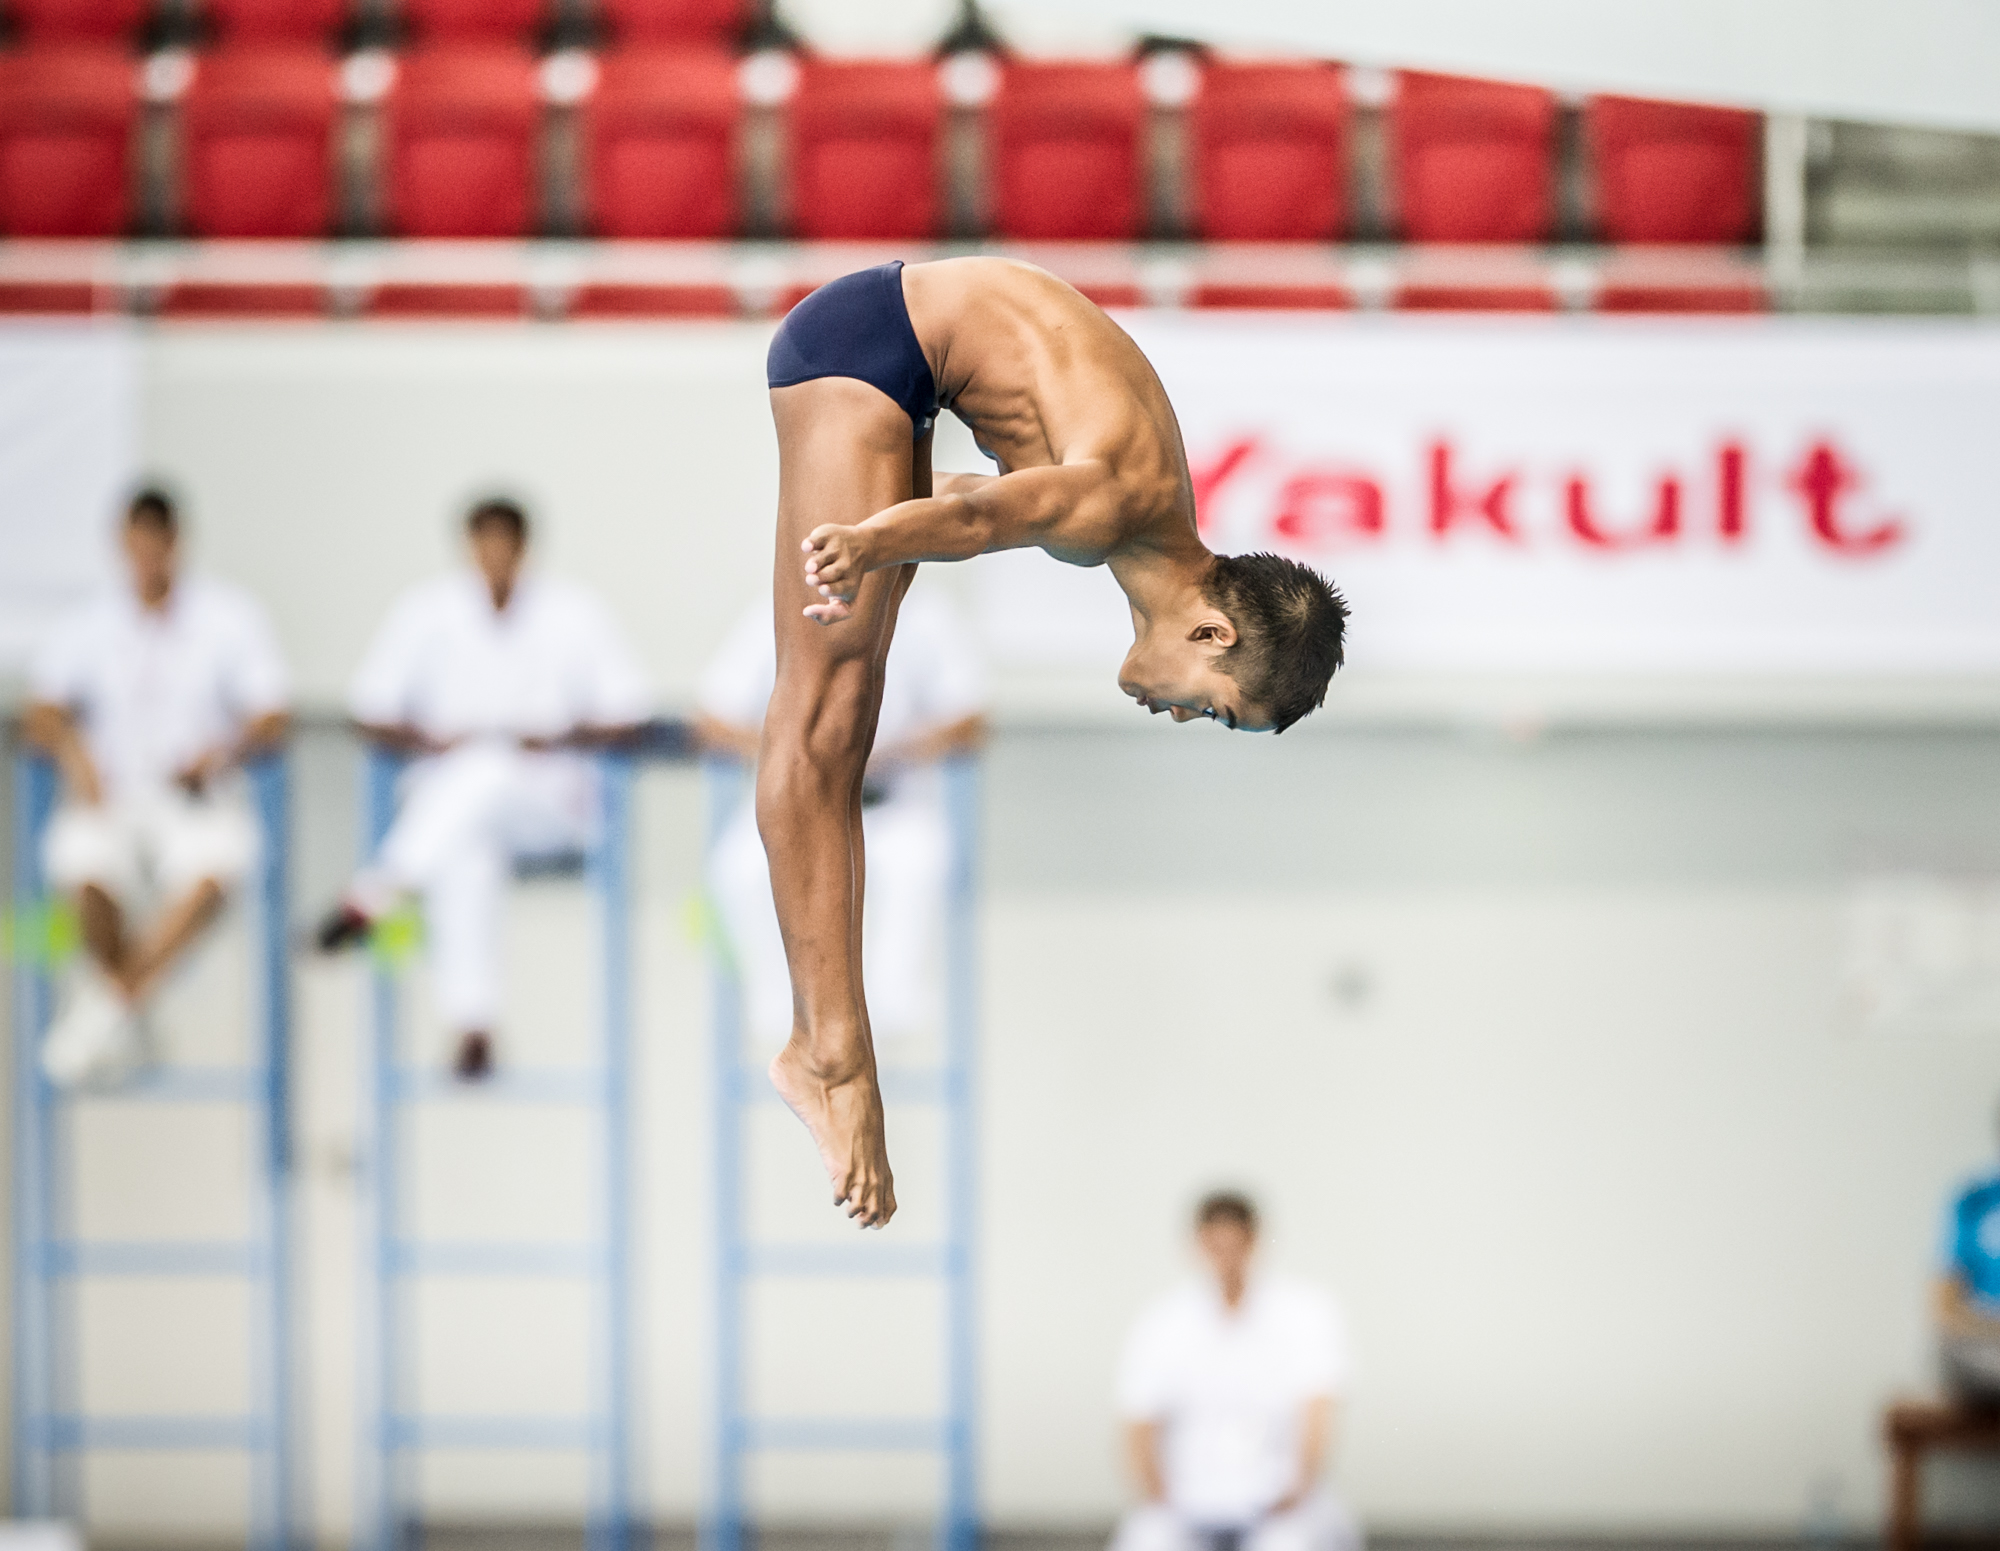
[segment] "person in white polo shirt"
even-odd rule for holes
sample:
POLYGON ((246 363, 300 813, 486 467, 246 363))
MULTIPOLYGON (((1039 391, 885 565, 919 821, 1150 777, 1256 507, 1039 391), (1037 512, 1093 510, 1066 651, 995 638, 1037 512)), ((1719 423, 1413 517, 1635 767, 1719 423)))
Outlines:
POLYGON ((43 1069, 58 1086, 110 1080, 130 1070, 142 1056, 141 1015, 165 976, 200 936, 257 858, 260 837, 235 771, 245 759, 279 746, 287 730, 287 677, 267 620, 251 596, 219 581, 181 574, 178 515, 170 496, 148 489, 130 501, 120 536, 127 577, 60 622, 31 661, 25 737, 59 765, 64 795, 45 836, 43 862, 50 884, 75 896, 87 960, 41 1051, 43 1069), (143 932, 131 930, 140 913, 151 914, 143 932))
POLYGON ((380 629, 352 685, 349 710, 367 738, 412 760, 399 782, 397 814, 382 844, 317 931, 319 947, 330 952, 366 939, 375 922, 412 894, 421 899, 436 1007, 454 1036, 453 1071, 468 1081, 490 1073, 501 1000, 501 906, 515 859, 557 854, 588 846, 600 816, 596 769, 586 753, 636 738, 651 711, 645 679, 601 601, 580 586, 524 569, 530 526, 519 504, 498 497, 474 504, 465 521, 472 566, 418 586, 399 600, 380 629))
POLYGON ((1322 1477, 1349 1364, 1341 1321, 1331 1298, 1305 1284, 1254 1269, 1258 1216, 1249 1198, 1227 1190, 1206 1197, 1196 1211, 1196 1240, 1207 1274, 1162 1297, 1145 1311, 1128 1337, 1119 1372, 1118 1397, 1131 1464, 1143 1501, 1123 1516, 1111 1551, 1359 1551, 1359 1532, 1322 1477))
MULTIPOLYGON (((944 596, 916 587, 904 599, 890 652, 874 750, 863 786, 863 826, 866 861, 864 973, 872 1032, 891 1041, 919 1035, 938 1021, 938 927, 951 863, 951 840, 938 761, 977 747, 985 733, 986 686, 983 662, 944 596)), ((793 1005, 790 979, 753 802, 745 800, 729 821, 710 856, 709 881, 743 984, 745 1020, 753 1039, 765 1047, 781 1046, 793 1031, 793 1005)), ((697 734, 705 746, 754 764, 777 669, 771 604, 764 600, 744 615, 710 663, 699 684, 697 734)))

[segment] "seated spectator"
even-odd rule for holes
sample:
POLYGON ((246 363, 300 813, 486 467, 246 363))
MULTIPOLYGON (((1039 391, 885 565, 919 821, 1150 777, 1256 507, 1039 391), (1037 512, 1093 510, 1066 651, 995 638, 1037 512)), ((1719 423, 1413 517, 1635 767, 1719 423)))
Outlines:
POLYGON ((1955 1198, 1947 1218, 1943 1270, 1937 1296, 1941 1366, 1946 1386, 1961 1403, 1980 1408, 2000 1408, 2000 1172, 1990 1172, 1970 1182, 1955 1198))
MULTIPOLYGON (((873 1032, 888 1040, 915 1036, 936 1023, 938 936, 951 860, 951 839, 936 762, 977 746, 985 735, 983 667, 945 598, 919 587, 904 598, 890 651, 875 749, 863 788, 863 823, 867 865, 864 932, 864 975, 873 1032)), ((753 1038, 767 1046, 782 1044, 793 1032, 791 986, 753 801, 745 799, 717 842, 709 865, 710 882, 744 987, 745 1019, 753 1038)), ((744 616, 707 669, 698 692, 698 734, 706 747, 753 763, 777 669, 771 605, 765 600, 744 616)))
POLYGON ((180 575, 179 520, 171 498, 149 489, 130 501, 121 535, 127 580, 61 622, 32 661, 24 734, 59 765, 64 796, 44 839, 44 867, 51 885, 75 895, 87 957, 66 1008, 45 1039, 41 1059, 50 1081, 66 1086, 121 1076, 141 1059, 141 1015, 166 974, 199 937, 258 857, 259 832, 235 771, 246 758, 278 747, 287 729, 285 671, 265 615, 249 595, 215 580, 180 575), (147 912, 151 923, 134 937, 131 922, 147 912))
POLYGON ((1194 1233, 1209 1274, 1161 1298, 1143 1314, 1127 1340, 1118 1389, 1131 1464, 1144 1501, 1125 1515, 1112 1542, 1112 1551, 1360 1551, 1355 1524, 1321 1479, 1348 1364, 1341 1322, 1331 1299, 1309 1286, 1251 1271, 1259 1223, 1254 1205, 1243 1195, 1218 1191, 1199 1204, 1194 1233))
POLYGON ((501 992, 501 903, 515 860, 573 852, 590 844, 599 816, 596 768, 583 753, 635 738, 649 712, 644 679, 600 601, 578 586, 522 570, 530 533, 525 513, 512 501, 491 498, 474 505, 465 521, 473 567, 417 586, 400 599, 375 637, 350 691, 350 709, 365 738, 411 761, 399 782, 397 812, 382 844, 320 927, 317 942, 328 952, 366 939, 374 924, 411 894, 421 897, 437 1009, 455 1036, 454 1073, 470 1081, 491 1072, 501 992))

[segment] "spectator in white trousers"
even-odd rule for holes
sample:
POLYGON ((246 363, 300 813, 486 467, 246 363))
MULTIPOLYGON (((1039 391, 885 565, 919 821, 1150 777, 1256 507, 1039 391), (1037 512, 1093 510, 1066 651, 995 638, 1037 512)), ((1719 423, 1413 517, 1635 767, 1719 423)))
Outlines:
POLYGON ((1253 1202, 1232 1191, 1207 1196, 1196 1212, 1196 1241, 1208 1274, 1164 1296, 1145 1311, 1128 1338, 1119 1375, 1119 1403, 1130 1461, 1143 1501, 1123 1516, 1111 1551, 1361 1551, 1356 1525, 1322 1479, 1348 1363, 1342 1324, 1332 1300, 1310 1286, 1252 1270, 1259 1222, 1253 1202))
MULTIPOLYGON (((938 1020, 939 930, 951 861, 951 837, 937 762, 977 746, 984 736, 986 696, 983 664, 945 598, 918 586, 905 597, 890 651, 875 748, 864 783, 863 818, 866 865, 863 952, 870 1021, 876 1038, 894 1040, 919 1035, 938 1020)), ((753 1039, 765 1046, 781 1045, 792 1033, 792 991, 753 803, 746 797, 719 838, 710 860, 709 881, 744 986, 745 1020, 753 1039)), ((765 600, 743 617, 706 670, 698 691, 698 733, 704 745, 754 764, 766 706, 775 682, 776 654, 771 605, 765 600)))
POLYGON ((644 678, 601 602, 577 585, 523 570, 530 535, 526 514, 512 501, 491 498, 474 505, 465 523, 473 567, 420 585, 398 601, 374 640, 351 688, 350 711, 366 738, 411 760, 399 781, 396 815, 380 847, 318 930, 319 946, 329 952, 362 940, 406 895, 420 897, 437 1011, 454 1036, 453 1071, 468 1081, 490 1073, 501 1000, 501 913, 506 883, 518 858, 561 854, 588 846, 600 821, 597 770, 587 753, 635 738, 650 712, 644 678))
POLYGON ((173 501, 163 492, 148 489, 131 500, 120 535, 127 579, 60 622, 32 661, 24 736, 57 762, 64 795, 45 836, 43 863, 50 884, 74 895, 87 955, 66 1007, 44 1041, 42 1063, 49 1080, 64 1086, 115 1079, 143 1058, 143 1012, 165 976, 201 935, 258 857, 260 836, 235 771, 246 758, 277 748, 287 731, 286 676, 267 619, 249 595, 215 580, 180 575, 179 521, 173 501), (130 934, 133 916, 152 916, 142 934, 130 934))

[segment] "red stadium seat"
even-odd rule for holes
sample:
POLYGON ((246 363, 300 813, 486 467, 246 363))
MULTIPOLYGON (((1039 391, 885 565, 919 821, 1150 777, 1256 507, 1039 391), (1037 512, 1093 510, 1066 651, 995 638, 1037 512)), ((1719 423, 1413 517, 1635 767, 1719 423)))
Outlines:
POLYGON ((733 290, 725 285, 663 285, 599 283, 582 286, 570 301, 569 316, 577 318, 732 318, 740 315, 741 307, 733 290))
POLYGON ((1111 282, 1094 282, 1086 280, 1077 284, 1075 289, 1093 303, 1106 310, 1135 309, 1145 305, 1146 298, 1143 289, 1135 284, 1111 282))
POLYGON ((1772 303, 1769 280, 1755 252, 1726 252, 1711 246, 1689 248, 1664 245, 1637 245, 1615 248, 1604 254, 1595 267, 1593 307, 1601 312, 1637 312, 1752 313, 1768 311, 1772 303))
POLYGON ((1541 89, 1418 73, 1403 73, 1392 112, 1397 193, 1403 235, 1411 240, 1438 242, 1536 242, 1550 236, 1554 214, 1554 97, 1541 89))
POLYGON ((78 315, 116 311, 118 298, 114 290, 84 282, 0 282, 0 315, 78 315))
POLYGON ((942 220, 938 169, 942 100, 935 66, 928 61, 834 62, 806 60, 789 110, 792 226, 796 235, 809 239, 916 239, 936 236, 942 220))
POLYGON ((306 238, 327 235, 332 225, 335 203, 336 64, 332 56, 308 46, 246 46, 219 50, 200 59, 183 105, 184 187, 189 228, 201 237, 306 238))
POLYGON ((137 110, 134 62, 116 46, 52 45, 0 56, 0 235, 15 237, 113 237, 125 234, 132 212, 133 137, 137 110))
POLYGON ((1607 313, 1755 314, 1770 311, 1769 291, 1760 286, 1746 284, 1732 287, 1676 288, 1633 286, 1605 286, 1596 298, 1595 310, 1607 313))
POLYGON ((1354 297, 1346 287, 1335 285, 1283 285, 1210 283, 1195 286, 1188 297, 1188 305, 1198 308, 1238 310, 1344 310, 1354 306, 1354 297))
POLYGON ((733 42, 748 22, 750 7, 748 0, 599 0, 598 10, 618 40, 625 43, 647 42, 724 44, 733 42))
POLYGON ((388 153, 387 208, 390 229, 397 235, 416 237, 517 237, 529 234, 535 216, 536 132, 540 120, 535 60, 525 49, 496 45, 444 45, 405 54, 385 104, 388 153))
POLYGON ((1612 97, 1591 98, 1585 110, 1585 133, 1596 171, 1599 223, 1607 241, 1636 243, 1747 243, 1758 236, 1757 161, 1758 117, 1749 112, 1612 97))
POLYGON ((1206 69, 1192 115, 1196 233, 1207 240, 1329 241, 1344 234, 1347 220, 1346 106, 1341 73, 1333 65, 1301 64, 1218 64, 1206 69))
POLYGON ((1141 234, 1143 222, 1140 139, 1144 112, 1137 68, 1127 64, 1014 62, 1005 67, 991 114, 996 159, 995 226, 1001 236, 1019 239, 1133 239, 1141 234))
POLYGON ((549 17, 548 0, 402 0, 402 14, 419 42, 438 43, 450 41, 529 42, 549 17))
POLYGON ((325 287, 309 284, 260 284, 181 282, 168 286, 156 302, 158 316, 174 318, 273 318, 306 319, 324 318, 328 314, 330 298, 325 287))
POLYGON ((377 286, 366 300, 365 311, 371 317, 517 319, 529 316, 530 294, 524 286, 504 284, 394 282, 377 286))
POLYGON ((25 43, 38 44, 66 41, 112 41, 126 38, 137 30, 149 11, 149 0, 12 0, 6 9, 25 43))
POLYGON ((347 0, 206 0, 204 10, 219 36, 230 43, 267 42, 325 42, 348 16, 347 0))
POLYGON ((587 146, 586 179, 592 228, 601 236, 620 238, 714 238, 732 235, 740 225, 735 166, 737 134, 743 111, 732 58, 718 49, 629 48, 603 57, 597 89, 584 105, 583 120, 587 146))
POLYGON ((204 0, 202 9, 219 37, 230 43, 327 42, 348 16, 348 0, 204 0))
POLYGON ((1545 312, 1559 311, 1559 300, 1554 290, 1543 286, 1451 286, 1408 284, 1397 288, 1391 296, 1392 307, 1402 311, 1545 312))

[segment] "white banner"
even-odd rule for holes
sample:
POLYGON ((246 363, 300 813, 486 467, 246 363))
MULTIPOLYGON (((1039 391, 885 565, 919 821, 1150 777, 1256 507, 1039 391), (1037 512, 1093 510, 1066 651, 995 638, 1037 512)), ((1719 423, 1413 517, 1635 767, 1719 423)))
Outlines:
POLYGON ((16 676, 53 618, 103 580, 111 563, 110 539, 118 502, 133 481, 137 446, 137 352, 133 334, 122 325, 14 325, 0 331, 0 675, 16 676))
MULTIPOLYGON (((1356 669, 1465 674, 1947 675, 2000 673, 2000 328, 1962 323, 1846 320, 1453 320, 1144 314, 1122 318, 1162 374, 1182 422, 1206 540, 1220 551, 1275 549, 1321 567, 1345 590, 1353 611, 1350 661, 1356 669)), ((1072 572, 1033 555, 979 562, 994 650, 1013 663, 1109 667, 1130 638, 1127 614, 1104 575, 1072 572)))

